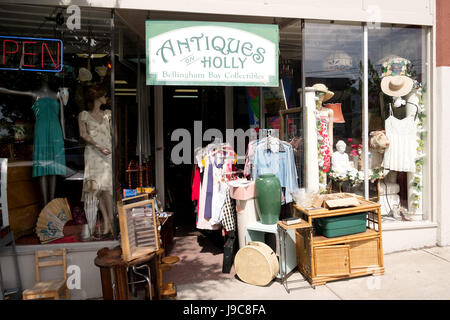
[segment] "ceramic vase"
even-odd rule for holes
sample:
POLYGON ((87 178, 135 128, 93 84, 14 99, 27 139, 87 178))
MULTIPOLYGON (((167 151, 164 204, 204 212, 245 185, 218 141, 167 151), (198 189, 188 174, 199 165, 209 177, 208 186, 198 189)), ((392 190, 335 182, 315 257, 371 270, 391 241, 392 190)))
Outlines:
POLYGON ((278 222, 280 213, 281 205, 281 187, 279 179, 273 174, 261 174, 257 179, 255 183, 256 193, 256 197, 261 217, 261 224, 274 224, 278 222))

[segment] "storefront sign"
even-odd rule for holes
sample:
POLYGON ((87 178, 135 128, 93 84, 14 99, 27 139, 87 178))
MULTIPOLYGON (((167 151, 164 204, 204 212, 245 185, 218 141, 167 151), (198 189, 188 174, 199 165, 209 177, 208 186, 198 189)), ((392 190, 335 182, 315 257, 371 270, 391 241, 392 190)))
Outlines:
POLYGON ((63 61, 63 42, 58 39, 30 38, 22 37, 12 37, 0 36, 0 70, 16 70, 33 71, 54 72, 58 72, 62 71, 63 61))
POLYGON ((278 86, 278 25, 203 22, 181 21, 146 21, 147 85, 194 85, 249 86, 278 86))

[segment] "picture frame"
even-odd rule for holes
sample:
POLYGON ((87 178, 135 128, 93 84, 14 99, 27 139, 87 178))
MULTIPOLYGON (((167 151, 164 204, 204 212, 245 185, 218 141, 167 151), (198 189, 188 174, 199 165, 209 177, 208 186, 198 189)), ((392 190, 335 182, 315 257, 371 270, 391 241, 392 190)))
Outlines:
POLYGON ((158 226, 154 200, 151 199, 123 205, 119 200, 118 206, 119 220, 121 236, 121 242, 123 259, 126 261, 131 261, 157 251, 160 249, 160 243, 158 231, 158 226))

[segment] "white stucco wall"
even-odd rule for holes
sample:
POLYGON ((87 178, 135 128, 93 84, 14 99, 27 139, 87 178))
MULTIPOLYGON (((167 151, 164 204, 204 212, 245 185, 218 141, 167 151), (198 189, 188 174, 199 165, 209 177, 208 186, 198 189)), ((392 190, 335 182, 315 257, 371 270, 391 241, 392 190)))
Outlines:
MULTIPOLYGON (((57 244, 39 245, 29 245, 17 246, 19 267, 23 290, 32 287, 35 282, 35 258, 34 254, 35 250, 50 250, 60 248, 67 248, 67 263, 68 269, 70 265, 79 266, 80 276, 80 288, 70 290, 70 298, 73 300, 79 300, 97 298, 102 298, 102 290, 100 274, 100 269, 93 263, 97 255, 97 251, 104 247, 113 248, 121 244, 117 241, 100 241, 98 242, 57 244)), ((10 250, 2 250, 0 253, 0 264, 5 288, 12 288, 16 287, 16 278, 13 257, 10 250)), ((41 278, 43 281, 62 277, 61 267, 50 267, 42 269, 41 278)), ((72 275, 68 273, 68 278, 72 275)))
POLYGON ((157 1, 129 0, 62 0, 58 1, 52 0, 2 0, 1 2, 28 3, 54 5, 68 5, 73 4, 81 6, 89 6, 111 8, 155 10, 164 11, 189 12, 257 16, 284 17, 297 18, 354 21, 373 21, 391 23, 405 23, 421 25, 432 25, 434 20, 434 0, 338 0, 322 0, 318 1, 306 0, 213 0, 197 0, 193 1, 179 0, 157 1))
POLYGON ((435 83, 436 91, 434 121, 436 128, 434 145, 435 149, 435 159, 434 163, 435 167, 433 178, 436 191, 436 201, 435 213, 439 227, 438 238, 439 245, 450 245, 450 202, 449 200, 450 190, 450 125, 448 116, 450 105, 450 89, 449 85, 450 81, 450 67, 436 67, 435 83))

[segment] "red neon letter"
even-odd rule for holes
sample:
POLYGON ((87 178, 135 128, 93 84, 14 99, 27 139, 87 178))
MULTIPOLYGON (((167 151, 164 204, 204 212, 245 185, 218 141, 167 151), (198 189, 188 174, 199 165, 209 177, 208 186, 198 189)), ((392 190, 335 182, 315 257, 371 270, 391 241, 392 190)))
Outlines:
MULTIPOLYGON (((42 49, 41 66, 43 70, 44 68, 44 46, 45 46, 48 53, 51 59, 53 64, 55 65, 55 69, 58 69, 58 66, 55 62, 49 49, 48 48, 47 44, 44 41, 42 44, 42 49)), ((59 53, 57 53, 58 55, 59 58, 59 53)), ((58 63, 59 65, 59 60, 58 63)))
POLYGON ((19 48, 18 43, 16 41, 12 40, 9 40, 7 39, 3 41, 3 63, 4 65, 6 61, 5 56, 6 53, 10 53, 14 54, 18 52, 19 48), (16 46, 16 51, 6 51, 6 42, 11 42, 15 44, 16 46))
POLYGON ((29 55, 36 55, 36 53, 26 53, 25 50, 25 44, 30 43, 35 43, 37 42, 28 41, 24 41, 22 44, 23 50, 22 48, 23 53, 22 58, 22 66, 27 67, 35 67, 35 65, 25 65, 24 62, 24 58, 26 54, 29 55))

